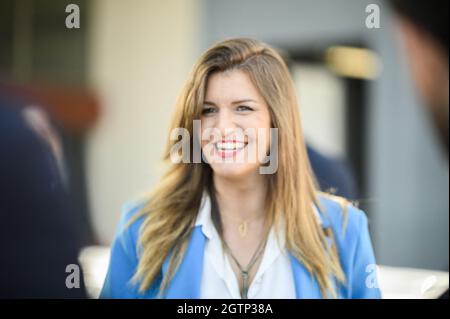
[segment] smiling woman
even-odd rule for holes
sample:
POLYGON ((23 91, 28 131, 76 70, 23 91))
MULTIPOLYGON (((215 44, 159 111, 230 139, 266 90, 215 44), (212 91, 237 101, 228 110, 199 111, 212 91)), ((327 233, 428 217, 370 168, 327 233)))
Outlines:
POLYGON ((201 119, 202 129, 202 149, 208 162, 217 176, 245 176, 258 170, 260 162, 249 160, 245 163, 244 158, 250 159, 250 152, 257 152, 257 159, 263 159, 268 151, 270 142, 268 137, 271 126, 271 119, 268 106, 253 84, 248 74, 241 70, 229 70, 229 71, 212 74, 207 82, 205 98, 201 119), (225 158, 237 159, 237 154, 241 155, 241 161, 221 161, 225 158), (261 134, 245 134, 242 132, 253 132, 257 129, 261 134), (216 130, 217 134, 207 134, 208 130, 216 130), (262 137, 259 142, 258 137, 262 137))
POLYGON ((110 265, 101 296, 108 298, 338 298, 378 298, 380 294, 373 271, 375 262, 365 214, 343 199, 318 192, 306 151, 294 88, 286 65, 278 53, 267 45, 252 39, 231 39, 216 44, 201 56, 183 90, 176 107, 171 130, 185 130, 181 140, 170 138, 165 155, 170 168, 148 198, 126 205, 112 248, 110 265), (189 150, 189 161, 169 162, 178 143, 189 150), (263 172, 266 156, 275 159, 276 169, 263 172), (195 145, 199 146, 202 160, 196 161, 195 145), (257 160, 250 160, 251 154, 256 154, 257 160))

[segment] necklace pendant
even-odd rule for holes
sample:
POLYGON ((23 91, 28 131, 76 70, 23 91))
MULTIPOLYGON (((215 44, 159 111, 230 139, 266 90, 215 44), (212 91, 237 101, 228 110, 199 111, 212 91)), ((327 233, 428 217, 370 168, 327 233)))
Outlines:
POLYGON ((247 222, 242 222, 239 226, 239 232, 242 237, 245 237, 247 235, 248 229, 247 222))
POLYGON ((242 299, 248 299, 248 283, 249 275, 248 271, 242 271, 242 282, 243 280, 242 287, 242 299))

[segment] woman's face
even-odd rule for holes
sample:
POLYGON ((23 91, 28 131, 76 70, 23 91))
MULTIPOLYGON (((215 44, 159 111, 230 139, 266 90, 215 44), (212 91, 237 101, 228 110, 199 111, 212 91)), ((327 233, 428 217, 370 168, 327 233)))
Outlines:
POLYGON ((231 178, 241 178, 256 173, 270 146, 270 127, 271 121, 268 106, 246 73, 240 70, 233 70, 225 72, 214 73, 208 79, 201 118, 201 145, 204 158, 210 165, 215 175, 231 178))

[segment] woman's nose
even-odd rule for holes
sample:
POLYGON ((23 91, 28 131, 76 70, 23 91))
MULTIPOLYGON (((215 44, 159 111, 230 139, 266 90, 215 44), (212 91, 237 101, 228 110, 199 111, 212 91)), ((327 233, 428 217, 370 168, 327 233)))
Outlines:
POLYGON ((234 130, 236 126, 234 122, 232 113, 228 110, 225 109, 219 113, 216 124, 216 128, 220 130, 222 136, 225 136, 230 130, 234 130))

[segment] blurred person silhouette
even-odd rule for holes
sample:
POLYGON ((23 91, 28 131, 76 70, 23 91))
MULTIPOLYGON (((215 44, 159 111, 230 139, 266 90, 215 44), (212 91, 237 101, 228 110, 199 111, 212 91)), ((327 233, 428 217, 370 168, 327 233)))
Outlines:
POLYGON ((59 138, 45 112, 26 97, 13 93, 9 86, 0 84, 0 249, 0 298, 86 298, 81 268, 78 273, 72 268, 66 273, 66 266, 73 264, 78 265, 78 240, 73 226, 70 195, 66 192, 63 154, 59 138), (67 288, 66 279, 70 286, 79 284, 79 288, 67 288), (68 277, 72 274, 79 277, 68 277))
MULTIPOLYGON (((449 0, 434 0, 430 1, 410 0, 389 0, 391 5, 395 12, 395 21, 398 32, 408 58, 412 76, 417 88, 424 100, 428 114, 433 122, 438 139, 439 138, 448 163, 449 129, 449 58, 448 51, 449 29, 448 23, 449 13, 449 0)), ((448 298, 448 290, 441 298, 448 298)))
POLYGON ((317 181, 321 190, 325 192, 329 192, 342 197, 352 200, 357 200, 359 195, 357 185, 352 171, 349 165, 346 161, 327 156, 318 151, 311 145, 307 144, 307 151, 311 166, 317 181))

